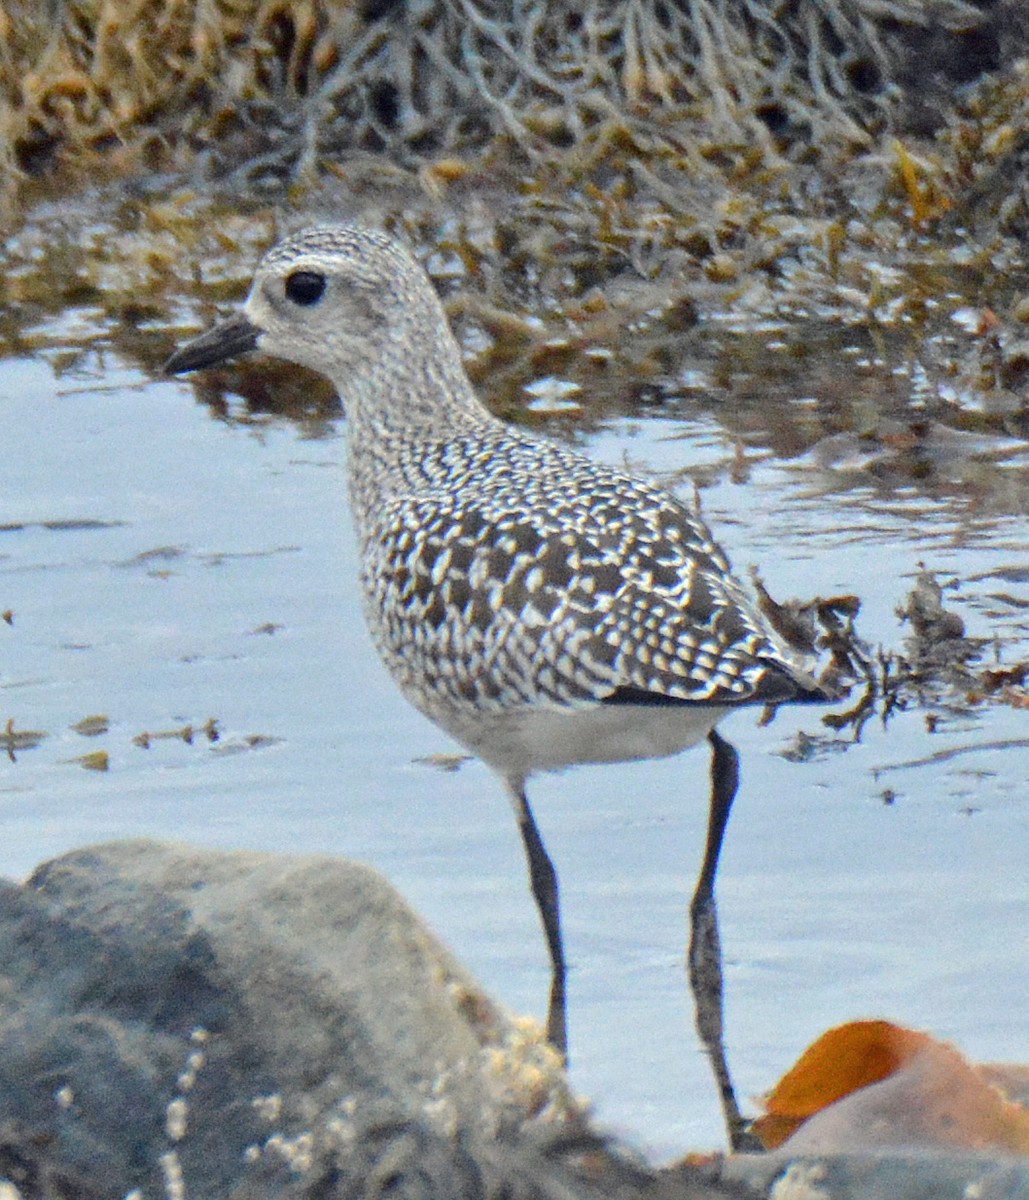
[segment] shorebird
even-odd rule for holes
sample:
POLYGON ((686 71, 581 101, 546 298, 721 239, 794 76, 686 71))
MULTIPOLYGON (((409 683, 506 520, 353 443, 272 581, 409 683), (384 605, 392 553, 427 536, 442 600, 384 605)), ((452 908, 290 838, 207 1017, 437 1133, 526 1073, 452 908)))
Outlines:
POLYGON ((445 312, 426 272, 397 240, 379 231, 323 226, 288 237, 264 255, 242 311, 181 347, 164 366, 170 374, 208 367, 255 349, 320 372, 336 386, 347 414, 349 502, 360 548, 365 617, 379 653, 408 701, 501 776, 514 807, 553 970, 547 1036, 566 1053, 565 973, 556 876, 526 796, 529 776, 582 763, 604 763, 673 755, 707 738, 712 748, 712 792, 707 845, 693 908, 712 902, 715 866, 739 776, 736 752, 714 729, 721 717, 741 706, 827 700, 826 694, 733 577, 728 560, 697 513, 671 493, 496 419, 474 393, 445 312))

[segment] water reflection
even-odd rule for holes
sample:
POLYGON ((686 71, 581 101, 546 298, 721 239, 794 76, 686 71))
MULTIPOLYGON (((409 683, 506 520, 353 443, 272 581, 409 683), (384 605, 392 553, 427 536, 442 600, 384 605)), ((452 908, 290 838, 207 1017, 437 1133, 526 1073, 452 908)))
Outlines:
POLYGON ((704 854, 689 908, 689 939, 687 955, 687 975, 693 998, 696 1028, 711 1065, 726 1127, 728 1144, 733 1151, 759 1148, 748 1139, 747 1124, 740 1111, 726 1058, 724 1030, 724 991, 721 943, 714 890, 719 859, 732 804, 739 784, 739 764, 736 750, 713 730, 709 738, 711 745, 711 791, 704 854))

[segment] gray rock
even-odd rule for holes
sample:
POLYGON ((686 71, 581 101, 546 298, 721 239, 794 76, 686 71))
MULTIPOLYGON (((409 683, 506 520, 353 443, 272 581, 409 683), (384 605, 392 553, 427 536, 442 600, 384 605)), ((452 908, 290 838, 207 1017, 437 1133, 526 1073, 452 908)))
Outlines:
POLYGON ((263 1200, 271 1194, 278 1200, 426 1200, 757 1200, 757 1193, 740 1183, 715 1182, 716 1168, 681 1167, 672 1172, 655 1172, 640 1160, 613 1146, 574 1118, 562 1124, 524 1126, 518 1132, 502 1131, 490 1139, 444 1138, 421 1123, 394 1121, 373 1122, 354 1129, 348 1140, 319 1139, 319 1151, 309 1169, 301 1177, 252 1176, 230 1200, 263 1200))
POLYGON ((774 1200, 973 1200, 1029 1200, 1029 1160, 1012 1157, 915 1151, 905 1152, 795 1156, 779 1154, 736 1156, 725 1161, 721 1179, 741 1183, 774 1200))
POLYGON ((270 1162, 298 1176, 315 1155, 318 1129, 342 1143, 364 1122, 406 1123, 449 1147, 456 1129, 466 1138, 485 1140, 570 1104, 559 1063, 537 1032, 513 1022, 492 1003, 381 877, 370 869, 337 859, 218 852, 133 840, 81 850, 42 866, 24 886, 0 883, 0 1173, 27 1195, 123 1196, 135 1187, 150 1197, 183 1192, 204 1197, 225 1195, 270 1162))

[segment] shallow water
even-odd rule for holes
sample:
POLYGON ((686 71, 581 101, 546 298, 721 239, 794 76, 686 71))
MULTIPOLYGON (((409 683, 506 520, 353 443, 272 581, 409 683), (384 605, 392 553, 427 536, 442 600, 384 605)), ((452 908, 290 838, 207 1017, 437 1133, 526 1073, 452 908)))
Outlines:
MULTIPOLYGON (((57 347, 44 358, 7 359, 0 368, 0 612, 0 724, 49 736, 0 760, 0 869, 20 877, 45 858, 90 841, 137 835, 182 838, 209 845, 349 855, 380 867, 494 995, 514 1009, 542 1015, 548 979, 544 947, 527 887, 516 829, 497 782, 474 761, 451 773, 420 759, 457 749, 402 701, 376 660, 361 623, 342 474, 344 424, 316 440, 283 419, 219 412, 196 402, 189 381, 153 381, 111 355, 77 355, 71 370, 57 347), (74 724, 104 714, 108 730, 86 737, 74 724), (107 751, 108 770, 89 770, 81 756, 107 751)), ((825 1027, 861 1016, 885 1016, 955 1040, 972 1058, 1025 1060, 1029 814, 1027 710, 999 704, 944 712, 933 734, 917 705, 796 760, 796 733, 829 737, 817 711, 783 712, 765 729, 744 711, 721 726, 740 751, 743 779, 717 882, 726 975, 728 1061, 746 1108, 825 1027)), ((1029 656, 1024 443, 970 471, 1013 473, 1014 488, 932 488, 830 463, 815 448, 794 446, 787 460, 767 449, 776 439, 727 403, 724 411, 671 402, 639 417, 615 416, 580 440, 590 453, 652 473, 690 494, 694 478, 702 484, 703 509, 742 575, 755 562, 775 597, 860 594, 862 637, 897 649, 904 636, 894 611, 911 589, 918 563, 962 585, 946 597, 974 635, 995 638, 1007 664, 1029 656), (749 434, 742 470, 733 420, 749 434)), ((570 976, 569 1010, 573 1082, 605 1123, 662 1155, 724 1142, 710 1071, 696 1041, 684 981, 685 908, 701 852, 706 811, 707 757, 698 749, 674 760, 579 770, 533 781, 530 796, 562 882, 570 976)))

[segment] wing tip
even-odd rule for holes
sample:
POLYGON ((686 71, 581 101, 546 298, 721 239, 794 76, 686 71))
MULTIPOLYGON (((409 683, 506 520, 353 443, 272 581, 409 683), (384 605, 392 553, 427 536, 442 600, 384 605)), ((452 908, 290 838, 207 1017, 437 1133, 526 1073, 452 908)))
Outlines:
POLYGON ((743 705, 758 704, 777 705, 786 703, 801 704, 830 703, 839 698, 837 694, 813 678, 800 672, 789 672, 777 663, 770 663, 750 690, 742 694, 721 690, 709 695, 683 696, 626 685, 618 686, 600 700, 603 704, 648 707, 664 707, 710 705, 733 707, 743 705))

